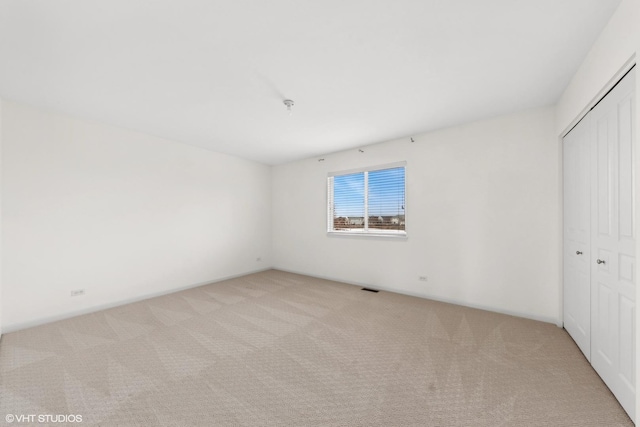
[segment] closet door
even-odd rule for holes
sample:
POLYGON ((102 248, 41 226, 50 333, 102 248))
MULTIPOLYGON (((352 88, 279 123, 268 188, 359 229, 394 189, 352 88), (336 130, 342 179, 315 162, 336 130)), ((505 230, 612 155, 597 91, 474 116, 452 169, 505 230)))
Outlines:
POLYGON ((593 170, 592 174, 591 291, 591 363, 632 418, 635 419, 635 309, 636 305, 635 284, 636 279, 635 256, 634 196, 633 163, 635 147, 633 143, 635 134, 634 123, 634 99, 635 75, 633 70, 590 112, 593 170))
POLYGON ((564 268, 564 291, 563 300, 564 326, 589 361, 590 358, 590 339, 591 335, 590 326, 591 319, 590 284, 590 190, 591 180, 590 167, 591 157, 589 116, 586 116, 563 140, 564 223, 564 246, 563 250, 564 268))

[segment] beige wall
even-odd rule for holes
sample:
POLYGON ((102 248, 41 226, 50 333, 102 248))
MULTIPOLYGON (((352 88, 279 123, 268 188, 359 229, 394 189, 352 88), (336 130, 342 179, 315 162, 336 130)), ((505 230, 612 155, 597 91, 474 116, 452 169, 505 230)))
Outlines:
POLYGON ((257 163, 138 133, 47 112, 12 102, 3 102, 3 124, 2 193, 3 201, 3 326, 7 331, 149 296, 262 269, 270 265, 270 167, 257 163), (73 289, 85 289, 85 296, 70 297, 73 289))
POLYGON ((273 167, 273 258, 277 268, 354 283, 559 323, 559 247, 557 239, 559 232, 559 179, 557 141, 554 131, 554 108, 548 107, 523 112, 416 136, 416 144, 406 139, 365 147, 363 153, 353 150, 324 156, 325 162, 309 159, 273 167), (326 232, 326 179, 329 172, 388 163, 407 160, 407 240, 364 237, 329 237, 326 232), (427 283, 418 280, 418 276, 428 276, 427 283))

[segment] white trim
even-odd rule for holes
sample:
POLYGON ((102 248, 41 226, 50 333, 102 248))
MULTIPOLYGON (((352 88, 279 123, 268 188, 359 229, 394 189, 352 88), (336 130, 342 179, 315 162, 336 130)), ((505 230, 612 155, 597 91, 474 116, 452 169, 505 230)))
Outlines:
POLYGON ((328 276, 315 275, 286 269, 277 267, 273 267, 274 270, 306 276, 314 278, 332 281, 354 286, 371 288, 382 291, 404 295, 415 297, 423 299, 456 305, 501 314, 552 324, 558 326, 555 319, 552 317, 542 316, 514 311, 499 309, 499 308, 464 302, 454 299, 422 295, 409 291, 393 289, 383 286, 374 285, 357 282, 348 281, 341 279, 328 276))
POLYGON ((366 237, 364 238, 379 237, 386 239, 390 238, 393 239, 400 239, 407 240, 408 238, 406 232, 401 233, 399 232, 395 233, 389 232, 390 233, 378 232, 350 231, 328 231, 327 235, 331 237, 366 237))
POLYGON ((558 192, 560 210, 559 211, 559 228, 557 231, 559 234, 558 247, 559 245, 559 276, 558 280, 559 286, 558 300, 559 304, 558 309, 558 317, 555 324, 559 327, 564 327, 564 166, 563 137, 559 135, 558 140, 559 140, 558 147, 559 153, 558 157, 559 161, 558 170, 559 171, 558 178, 559 183, 558 184, 559 191, 558 192))
POLYGON ((326 222, 325 227, 326 225, 326 230, 331 230, 332 226, 333 217, 334 201, 334 182, 333 177, 327 177, 327 185, 326 200, 325 205, 327 208, 327 213, 326 222))
POLYGON ((634 53, 602 88, 591 100, 568 126, 561 132, 560 136, 561 140, 574 128, 598 102, 603 99, 606 95, 625 75, 632 68, 636 65, 636 54, 634 53))
MULTIPOLYGON (((368 173, 364 173, 364 219, 363 217, 364 223, 364 228, 363 233, 369 233, 369 177, 368 173)), ((362 172, 368 172, 367 170, 362 172)))
POLYGON ((352 169, 341 171, 329 172, 327 176, 329 177, 341 175, 346 175, 358 173, 363 172, 375 171, 380 170, 391 169, 401 167, 406 167, 407 161, 401 161, 387 164, 377 165, 360 168, 352 169))
POLYGON ((239 274, 231 275, 209 281, 178 287, 167 290, 151 293, 110 303, 96 305, 85 309, 73 311, 58 315, 42 317, 31 321, 10 324, 3 327, 3 334, 14 332, 25 329, 58 321, 121 306, 140 301, 174 293, 189 289, 195 288, 249 275, 274 269, 269 267, 239 274))

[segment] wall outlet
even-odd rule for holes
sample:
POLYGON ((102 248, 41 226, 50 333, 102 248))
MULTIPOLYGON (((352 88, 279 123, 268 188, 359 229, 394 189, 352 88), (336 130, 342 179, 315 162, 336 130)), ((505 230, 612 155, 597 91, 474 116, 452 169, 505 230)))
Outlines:
POLYGON ((427 276, 419 276, 418 279, 419 281, 423 281, 426 282, 427 280, 427 276))
POLYGON ((261 262, 262 260, 262 258, 261 257, 257 257, 256 260, 256 262, 261 262))
POLYGON ((85 290, 83 289, 77 289, 75 290, 71 290, 71 297, 83 295, 85 294, 85 290))

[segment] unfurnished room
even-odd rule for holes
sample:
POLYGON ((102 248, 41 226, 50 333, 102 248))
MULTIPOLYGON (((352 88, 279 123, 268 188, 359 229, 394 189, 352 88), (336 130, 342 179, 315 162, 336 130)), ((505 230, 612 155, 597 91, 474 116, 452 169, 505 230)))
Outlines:
POLYGON ((0 0, 0 425, 175 426, 543 426, 610 427, 635 426, 640 406, 637 394, 640 320, 636 310, 640 182, 637 128, 640 122, 636 61, 640 46, 640 0, 325 0, 183 0, 0 0))

